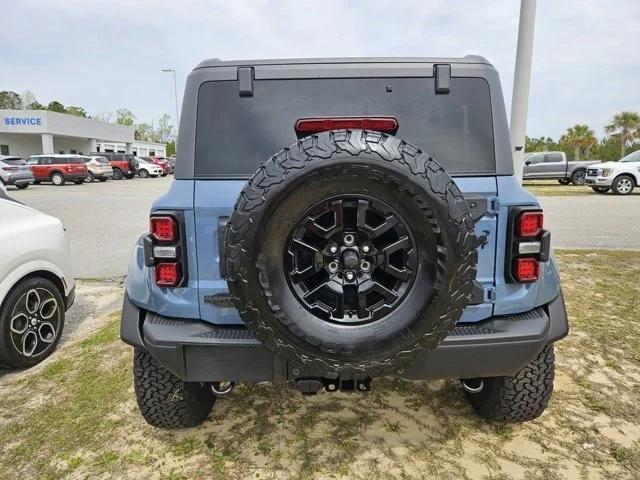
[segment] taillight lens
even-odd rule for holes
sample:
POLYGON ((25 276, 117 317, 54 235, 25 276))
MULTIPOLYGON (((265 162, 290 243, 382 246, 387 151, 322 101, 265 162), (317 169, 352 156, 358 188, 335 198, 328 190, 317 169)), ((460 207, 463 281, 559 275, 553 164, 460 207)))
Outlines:
POLYGON ((161 262, 156 264, 155 269, 155 281, 158 286, 175 287, 181 282, 181 268, 179 262, 161 262))
POLYGON ((1 168, 5 171, 13 172, 14 171, 18 171, 19 168, 15 166, 5 166, 7 167, 3 167, 1 168))
POLYGON ((537 211, 530 212, 524 212, 519 215, 517 222, 517 235, 521 237, 536 237, 543 231, 543 212, 537 211))
POLYGON ((334 118, 304 118, 297 121, 295 127, 296 133, 301 134, 310 134, 333 130, 348 129, 359 129, 372 130, 387 133, 395 133, 398 129, 398 121, 393 117, 338 117, 334 118))
POLYGON ((159 241, 174 241, 177 237, 177 226, 173 217, 167 216, 154 216, 150 218, 150 232, 153 238, 159 241))
POLYGON ((516 258, 514 262, 514 276, 517 281, 521 283, 537 281, 539 274, 539 260, 532 257, 524 257, 520 258, 516 258))

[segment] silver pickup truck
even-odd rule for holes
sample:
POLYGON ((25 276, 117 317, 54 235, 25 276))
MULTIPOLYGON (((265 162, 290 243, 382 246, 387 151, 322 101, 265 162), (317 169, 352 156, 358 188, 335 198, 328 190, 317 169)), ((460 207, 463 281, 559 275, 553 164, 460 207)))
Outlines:
POLYGON ((592 164, 599 163, 599 160, 581 161, 568 161, 564 152, 558 151, 551 152, 535 152, 525 154, 524 162, 523 175, 523 180, 554 179, 565 186, 572 182, 575 185, 584 185, 587 167, 592 164))

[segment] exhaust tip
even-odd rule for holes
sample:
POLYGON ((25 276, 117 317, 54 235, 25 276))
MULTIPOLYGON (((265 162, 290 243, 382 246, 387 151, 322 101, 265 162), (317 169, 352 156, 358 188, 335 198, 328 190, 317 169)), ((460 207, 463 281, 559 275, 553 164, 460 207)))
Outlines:
POLYGON ((225 381, 223 382, 213 382, 211 385, 211 389, 214 394, 218 396, 222 396, 231 393, 235 385, 235 382, 229 381, 225 381))
POLYGON ((474 394, 480 393, 484 388, 484 381, 481 379, 460 379, 460 383, 463 389, 464 390, 469 393, 474 394))

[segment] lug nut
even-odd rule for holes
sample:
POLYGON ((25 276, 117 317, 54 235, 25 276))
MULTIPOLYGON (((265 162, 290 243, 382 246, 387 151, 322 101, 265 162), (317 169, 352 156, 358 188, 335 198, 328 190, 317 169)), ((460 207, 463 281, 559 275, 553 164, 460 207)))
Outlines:
POLYGON ((371 265, 368 261, 364 260, 362 260, 360 264, 360 269, 363 271, 367 272, 371 269, 371 265))
POLYGON ((329 250, 331 251, 329 252, 333 254, 337 253, 338 249, 337 246, 333 245, 332 245, 329 250))
POLYGON ((367 253, 370 251, 370 247, 368 245, 364 245, 363 247, 362 245, 362 252, 366 254, 367 253))
POLYGON ((330 273, 334 273, 338 271, 339 267, 338 263, 334 261, 329 263, 328 268, 330 272, 330 273))
POLYGON ((348 234, 344 236, 344 243, 348 246, 354 245, 353 244, 355 240, 354 236, 350 234, 348 234))
POLYGON ((346 273, 345 276, 346 280, 351 282, 352 281, 355 279, 355 276, 353 272, 350 271, 346 273))

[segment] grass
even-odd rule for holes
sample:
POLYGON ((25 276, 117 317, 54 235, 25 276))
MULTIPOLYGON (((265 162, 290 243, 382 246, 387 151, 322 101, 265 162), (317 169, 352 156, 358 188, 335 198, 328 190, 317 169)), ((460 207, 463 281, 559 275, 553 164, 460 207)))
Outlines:
POLYGON ((525 180, 522 185, 532 193, 537 196, 569 196, 592 195, 598 195, 589 186, 577 186, 572 184, 566 185, 561 185, 555 180, 536 180, 538 181, 525 180))
POLYGON ((117 317, 84 341, 66 346, 39 368, 0 383, 0 478, 156 478, 160 479, 227 478, 287 479, 306 478, 402 479, 415 478, 466 479, 600 478, 633 479, 640 467, 640 313, 640 252, 562 251, 558 253, 565 298, 571 322, 571 335, 557 345, 556 389, 550 407, 541 418, 526 424, 508 425, 487 423, 474 415, 454 381, 418 382, 378 379, 369 394, 324 394, 305 398, 280 386, 239 386, 231 396, 219 399, 208 421, 202 427, 179 431, 156 430, 145 424, 138 413, 132 388, 130 348, 119 342, 117 317))

